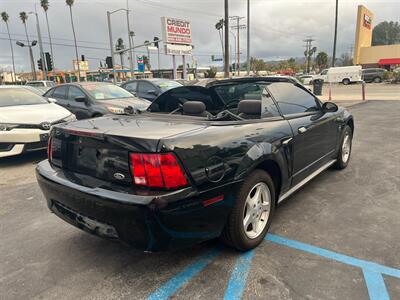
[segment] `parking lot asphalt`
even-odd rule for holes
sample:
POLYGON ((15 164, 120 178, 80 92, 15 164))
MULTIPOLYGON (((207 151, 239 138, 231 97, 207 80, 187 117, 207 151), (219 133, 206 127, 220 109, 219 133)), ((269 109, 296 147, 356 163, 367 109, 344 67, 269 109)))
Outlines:
POLYGON ((176 252, 164 253, 143 253, 119 243, 104 240, 81 231, 65 223, 49 212, 35 179, 34 170, 36 162, 44 158, 44 153, 33 153, 26 156, 0 160, 0 299, 165 299, 169 297, 175 299, 277 299, 400 299, 400 101, 370 101, 351 108, 356 125, 351 162, 344 171, 327 170, 278 207, 268 238, 255 250, 244 254, 225 247, 215 240, 176 252))

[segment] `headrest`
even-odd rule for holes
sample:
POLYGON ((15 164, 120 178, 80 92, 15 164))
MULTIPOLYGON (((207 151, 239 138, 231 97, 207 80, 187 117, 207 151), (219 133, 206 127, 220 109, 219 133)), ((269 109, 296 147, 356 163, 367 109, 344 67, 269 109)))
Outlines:
POLYGON ((242 113, 248 115, 255 115, 260 116, 261 114, 261 101, 259 100, 243 100, 239 102, 238 107, 238 113, 242 113))
POLYGON ((203 102, 197 101, 188 101, 183 104, 183 113, 189 115, 196 115, 204 113, 206 110, 206 106, 203 102))

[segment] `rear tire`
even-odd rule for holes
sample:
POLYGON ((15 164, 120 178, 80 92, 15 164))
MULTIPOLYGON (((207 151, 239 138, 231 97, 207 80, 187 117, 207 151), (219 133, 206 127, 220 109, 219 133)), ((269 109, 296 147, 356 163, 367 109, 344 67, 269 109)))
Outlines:
POLYGON ((235 203, 229 216, 223 232, 221 236, 222 241, 230 246, 242 251, 246 251, 254 248, 262 242, 268 230, 274 213, 275 205, 275 191, 274 184, 269 174, 261 170, 256 170, 251 173, 239 187, 235 195, 235 203))
POLYGON ((339 149, 336 163, 332 166, 336 169, 340 170, 346 168, 350 160, 351 153, 352 147, 352 130, 350 126, 346 125, 342 133, 342 135, 340 141, 340 147, 339 149))
POLYGON ((350 84, 350 80, 346 78, 342 80, 342 82, 345 86, 346 85, 350 84))

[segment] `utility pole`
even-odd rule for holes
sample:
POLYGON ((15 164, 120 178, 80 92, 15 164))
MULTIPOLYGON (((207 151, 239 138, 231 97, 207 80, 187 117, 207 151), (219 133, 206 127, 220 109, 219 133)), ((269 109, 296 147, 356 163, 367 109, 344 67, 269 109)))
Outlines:
POLYGON ((315 41, 311 36, 308 36, 307 38, 302 41, 306 43, 305 47, 306 49, 304 52, 304 54, 306 58, 306 67, 307 75, 310 71, 310 67, 311 59, 312 54, 314 53, 312 49, 312 42, 315 41))
MULTIPOLYGON (((127 20, 128 34, 129 46, 130 50, 129 51, 130 69, 131 77, 133 77, 134 71, 133 59, 132 50, 131 50, 133 46, 130 34, 131 32, 130 28, 129 13, 130 12, 127 8, 126 13, 127 20)), ((128 2, 127 0, 127 4, 128 6, 128 2)))
POLYGON ((237 31, 237 68, 238 72, 237 73, 239 77, 240 75, 240 29, 245 29, 246 27, 246 25, 240 25, 240 20, 244 18, 245 17, 233 16, 229 19, 235 20, 237 25, 230 28, 238 30, 237 31))
POLYGON ((228 0, 224 0, 224 21, 225 29, 224 33, 225 41, 224 60, 224 77, 227 78, 229 77, 229 29, 229 2, 228 0))
POLYGON ((39 20, 36 8, 36 3, 35 6, 35 12, 30 12, 27 14, 34 14, 36 18, 36 26, 37 30, 38 38, 40 53, 40 58, 42 59, 43 65, 43 69, 45 80, 49 79, 48 78, 47 71, 47 66, 45 57, 43 49, 43 46, 41 32, 39 22, 39 20))
POLYGON ((336 51, 337 35, 338 17, 338 0, 336 0, 335 17, 335 25, 334 36, 333 53, 332 58, 332 62, 331 66, 334 67, 335 65, 336 55, 336 51))
POLYGON ((247 76, 251 75, 250 74, 250 0, 247 0, 247 67, 247 76))

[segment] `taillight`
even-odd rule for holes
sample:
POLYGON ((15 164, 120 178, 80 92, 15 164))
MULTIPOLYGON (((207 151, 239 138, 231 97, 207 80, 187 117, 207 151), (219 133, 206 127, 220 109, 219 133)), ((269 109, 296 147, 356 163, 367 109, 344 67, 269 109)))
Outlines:
POLYGON ((184 172, 173 153, 151 154, 131 153, 130 156, 133 179, 134 184, 144 186, 155 188, 175 189, 189 185, 184 172))
POLYGON ((47 156, 49 161, 51 162, 52 160, 52 137, 49 137, 48 141, 47 152, 47 156))

